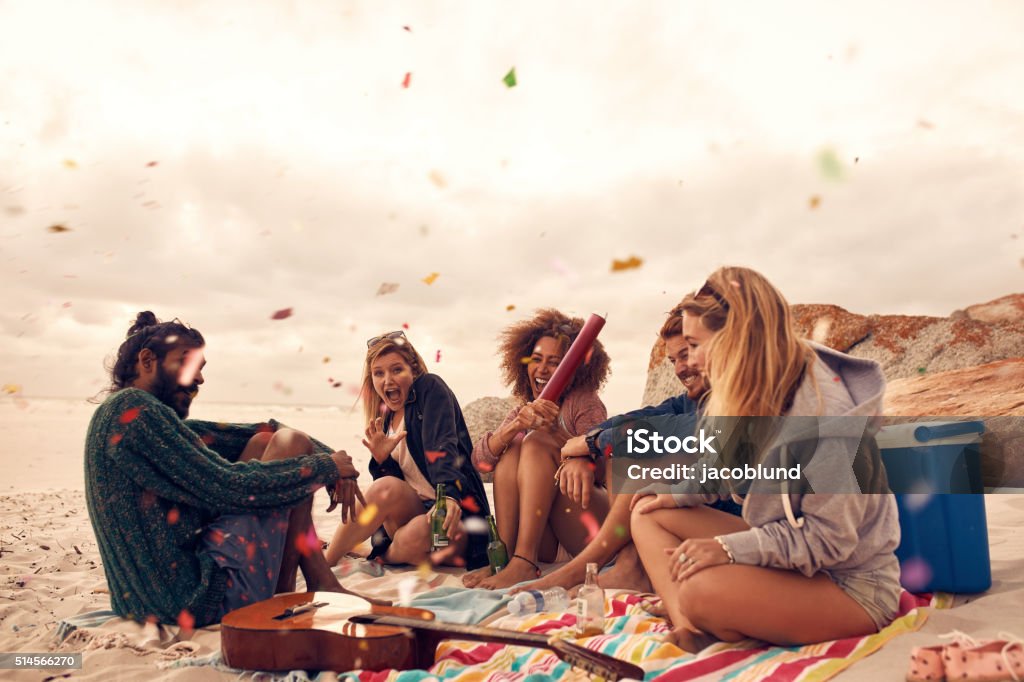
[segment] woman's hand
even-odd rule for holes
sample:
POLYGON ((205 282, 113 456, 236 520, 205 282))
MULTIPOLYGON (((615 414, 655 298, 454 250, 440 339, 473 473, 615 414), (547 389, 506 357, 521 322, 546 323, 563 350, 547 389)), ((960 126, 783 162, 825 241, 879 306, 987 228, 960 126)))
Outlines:
POLYGON ((354 466, 352 459, 344 450, 340 450, 331 454, 331 457, 337 467, 340 479, 356 478, 359 476, 359 472, 354 466))
POLYGON ((679 508, 672 494, 640 494, 633 497, 630 504, 631 511, 635 509, 641 514, 645 514, 653 512, 659 509, 672 509, 679 508))
POLYGON ((594 484, 594 474, 595 464, 587 457, 573 457, 562 462, 558 472, 558 484, 560 491, 575 503, 581 503, 582 509, 587 509, 594 484))
POLYGON ((537 399, 524 405, 519 411, 510 426, 517 432, 525 430, 551 429, 557 421, 559 410, 558 405, 548 400, 537 399))
POLYGON ((714 538, 692 538, 684 541, 675 549, 667 548, 663 551, 669 556, 669 566, 672 579, 678 582, 682 582, 703 569, 714 566, 731 563, 729 557, 722 545, 714 538))
POLYGON ((390 456, 397 445, 406 437, 407 433, 404 429, 389 437, 383 430, 383 419, 379 417, 371 421, 365 432, 365 437, 362 441, 363 445, 368 448, 375 461, 381 463, 390 456))
MULTIPOLYGON (((453 541, 460 539, 453 534, 459 529, 459 521, 461 520, 462 510, 458 501, 450 497, 446 497, 446 514, 443 527, 447 536, 453 541)), ((428 514, 428 520, 432 520, 436 511, 436 503, 428 514)))

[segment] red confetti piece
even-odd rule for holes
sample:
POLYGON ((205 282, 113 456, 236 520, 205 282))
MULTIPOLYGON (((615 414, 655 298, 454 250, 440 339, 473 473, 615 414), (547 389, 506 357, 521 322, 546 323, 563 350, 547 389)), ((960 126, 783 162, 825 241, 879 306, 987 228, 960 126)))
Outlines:
POLYGON ((247 561, 252 562, 255 556, 257 548, 256 544, 253 542, 251 542, 246 544, 245 552, 247 561))
POLYGON ((309 557, 315 551, 320 551, 321 544, 312 526, 310 526, 305 534, 297 537, 295 541, 296 548, 303 557, 309 557))
POLYGON ((137 408, 131 408, 127 410, 120 416, 119 421, 122 424, 127 424, 135 420, 139 415, 141 408, 135 407, 137 408))
POLYGON ((437 350, 436 353, 435 362, 440 362, 441 360, 441 350, 437 350))
POLYGON ((589 365, 590 362, 592 358, 594 350, 593 346, 591 346, 588 350, 585 356, 584 363, 584 364, 589 365))
POLYGON ((270 319, 275 320, 281 320, 286 319, 292 316, 293 312, 293 308, 288 308, 282 309, 274 312, 270 319))
POLYGON ((215 441, 215 437, 211 434, 205 434, 200 437, 201 442, 207 447, 211 446, 215 441))
POLYGON ((123 438, 123 434, 115 434, 110 438, 109 442, 111 445, 115 445, 119 443, 123 438))
POLYGON ((195 621, 194 617, 187 609, 183 609, 180 613, 177 620, 179 627, 186 631, 190 631, 194 629, 195 621))
POLYGON ((403 322, 402 327, 404 330, 408 330, 409 329, 409 325, 408 323, 404 323, 403 322))
POLYGON ((72 307, 72 303, 70 302, 64 302, 61 307, 64 308, 68 308, 72 307))
POLYGON ((411 32, 411 27, 406 25, 402 27, 404 31, 411 32))
POLYGON ((176 525, 180 518, 180 511, 175 507, 169 510, 167 514, 167 523, 170 525, 176 525))
POLYGON ((606 457, 611 457, 613 453, 613 448, 611 444, 607 444, 604 448, 603 452, 606 457))
POLYGON ((468 496, 462 500, 461 504, 462 508, 471 513, 479 513, 481 508, 473 496, 468 496))
POLYGON ((593 514, 589 512, 582 512, 580 519, 587 531, 587 543, 591 542, 596 537, 599 530, 599 524, 593 514))
POLYGON ((307 466, 302 466, 300 469, 300 477, 306 478, 312 475, 313 471, 311 467, 307 466))
POLYGON ((225 537, 223 531, 217 529, 211 530, 208 536, 210 540, 218 546, 224 543, 225 537))
POLYGON ((158 164, 158 162, 156 161, 151 161, 146 164, 146 167, 156 167, 158 164))
POLYGON ((427 459, 429 463, 434 463, 439 460, 447 456, 447 453, 443 451, 427 451, 425 454, 427 459))
POLYGON ((402 82, 402 86, 405 90, 409 87, 411 80, 411 72, 407 72, 404 77, 404 78, 402 82))

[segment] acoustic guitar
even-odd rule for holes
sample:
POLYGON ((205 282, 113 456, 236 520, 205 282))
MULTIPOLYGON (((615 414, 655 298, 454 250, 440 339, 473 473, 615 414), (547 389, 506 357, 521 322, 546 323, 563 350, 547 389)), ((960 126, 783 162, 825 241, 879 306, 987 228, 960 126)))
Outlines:
POLYGON ((374 605, 354 595, 328 592, 286 593, 230 612, 222 619, 221 642, 224 663, 235 668, 250 670, 285 671, 294 669, 335 671, 397 669, 426 669, 433 665, 437 646, 444 639, 473 640, 552 650, 562 661, 608 681, 628 678, 643 680, 644 672, 640 667, 561 639, 547 637, 539 634, 445 623, 435 620, 434 614, 423 609, 374 605))

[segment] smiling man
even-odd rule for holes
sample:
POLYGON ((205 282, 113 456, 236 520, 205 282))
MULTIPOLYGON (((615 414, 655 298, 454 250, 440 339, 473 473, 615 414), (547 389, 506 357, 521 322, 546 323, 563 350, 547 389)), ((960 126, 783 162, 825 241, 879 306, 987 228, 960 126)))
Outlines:
POLYGON ((245 425, 219 424, 185 419, 203 381, 203 336, 178 320, 162 323, 149 311, 138 314, 112 365, 110 394, 91 419, 85 447, 86 500, 110 590, 112 607, 120 616, 192 627, 217 622, 228 611, 294 588, 296 568, 301 566, 309 590, 343 591, 320 552, 310 517, 312 494, 320 485, 334 485, 343 498, 343 515, 352 514, 355 470, 346 452, 333 452, 299 432, 270 423, 245 425))

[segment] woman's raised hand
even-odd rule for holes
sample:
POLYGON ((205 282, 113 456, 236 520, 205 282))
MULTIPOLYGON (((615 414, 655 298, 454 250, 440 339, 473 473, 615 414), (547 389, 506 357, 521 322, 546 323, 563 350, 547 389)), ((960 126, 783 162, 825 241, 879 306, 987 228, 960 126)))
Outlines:
POLYGON ((407 433, 404 428, 390 437, 383 429, 383 419, 379 417, 371 421, 365 432, 365 437, 361 442, 368 449, 376 462, 380 463, 387 459, 402 440, 406 437, 407 433))
POLYGON ((594 484, 594 476, 595 464, 587 457, 573 457, 563 461, 557 472, 557 481, 560 491, 575 503, 580 503, 583 509, 587 509, 594 484))

